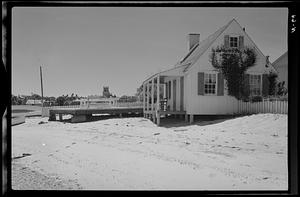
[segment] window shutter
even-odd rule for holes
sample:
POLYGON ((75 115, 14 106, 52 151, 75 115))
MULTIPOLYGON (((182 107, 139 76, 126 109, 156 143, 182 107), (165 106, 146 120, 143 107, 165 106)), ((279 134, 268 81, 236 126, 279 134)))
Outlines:
POLYGON ((219 96, 223 96, 224 94, 224 77, 222 73, 218 73, 217 76, 218 76, 218 80, 217 85, 218 83, 217 91, 217 95, 219 96))
POLYGON ((242 50, 244 49, 244 37, 243 36, 239 36, 239 49, 242 50))
POLYGON ((199 72, 198 75, 198 95, 204 95, 204 73, 203 72, 199 72))
POLYGON ((269 94, 269 81, 268 76, 267 74, 263 74, 262 77, 262 95, 264 96, 268 96, 269 94))
POLYGON ((244 92, 245 96, 249 96, 250 94, 250 75, 249 74, 245 74, 244 81, 244 89, 241 90, 244 92))
POLYGON ((171 81, 169 81, 169 89, 168 94, 169 92, 169 97, 167 98, 171 99, 171 81))
POLYGON ((168 100, 168 82, 164 84, 166 84, 166 97, 168 100))
POLYGON ((225 35, 224 38, 224 46, 226 49, 229 48, 229 35, 225 35))

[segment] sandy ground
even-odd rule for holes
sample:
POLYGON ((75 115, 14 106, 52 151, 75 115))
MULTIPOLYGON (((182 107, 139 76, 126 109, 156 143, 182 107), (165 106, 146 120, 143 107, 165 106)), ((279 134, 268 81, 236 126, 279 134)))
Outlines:
POLYGON ((146 118, 119 118, 72 124, 64 122, 48 122, 48 118, 34 117, 26 118, 26 122, 12 127, 12 183, 13 189, 54 189, 113 190, 117 189, 134 190, 261 190, 287 190, 288 186, 287 151, 287 115, 271 114, 258 114, 221 121, 209 122, 199 122, 193 125, 158 127, 146 118))

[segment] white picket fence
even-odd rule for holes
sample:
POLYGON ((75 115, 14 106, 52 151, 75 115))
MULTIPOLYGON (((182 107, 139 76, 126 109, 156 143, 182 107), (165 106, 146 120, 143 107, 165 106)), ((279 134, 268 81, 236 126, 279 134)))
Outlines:
POLYGON ((263 101, 259 102, 246 102, 239 100, 238 103, 238 114, 246 114, 265 113, 270 113, 287 114, 288 112, 288 101, 276 100, 264 99, 263 101))

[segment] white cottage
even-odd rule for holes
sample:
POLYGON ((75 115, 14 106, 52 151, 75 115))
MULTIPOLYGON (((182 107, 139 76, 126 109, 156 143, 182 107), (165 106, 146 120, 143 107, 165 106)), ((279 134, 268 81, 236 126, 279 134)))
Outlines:
POLYGON ((172 68, 155 74, 147 79, 143 83, 143 90, 144 116, 153 119, 159 126, 161 115, 170 114, 184 114, 187 121, 190 116, 190 122, 193 122, 194 115, 218 115, 233 114, 237 112, 238 102, 236 98, 228 95, 225 81, 223 77, 211 64, 209 59, 212 49, 222 45, 229 47, 241 47, 245 46, 254 48, 257 56, 255 65, 246 71, 246 75, 249 82, 250 90, 250 95, 265 95, 268 91, 268 85, 267 74, 271 71, 276 72, 269 62, 267 57, 262 53, 249 36, 236 20, 234 19, 227 24, 205 39, 200 42, 200 34, 189 34, 189 50, 186 56, 172 68))

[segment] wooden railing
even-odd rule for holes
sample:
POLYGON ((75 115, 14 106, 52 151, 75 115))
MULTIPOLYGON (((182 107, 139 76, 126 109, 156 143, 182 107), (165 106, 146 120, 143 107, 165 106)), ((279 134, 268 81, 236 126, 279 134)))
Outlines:
POLYGON ((143 106, 143 102, 115 102, 117 103, 111 106, 116 107, 120 107, 124 108, 122 107, 131 108, 142 108, 143 106))
POLYGON ((66 105, 62 106, 47 106, 43 108, 80 108, 80 105, 66 105))
MULTIPOLYGON (((167 109, 167 99, 164 99, 160 100, 159 108, 158 109, 161 111, 166 111, 167 109)), ((149 107, 147 110, 147 105, 145 106, 145 110, 148 111, 152 111, 151 103, 149 103, 149 107)), ((157 102, 154 102, 154 107, 153 111, 156 111, 157 110, 157 102)), ((143 103, 141 103, 142 105, 143 108, 143 103)))

